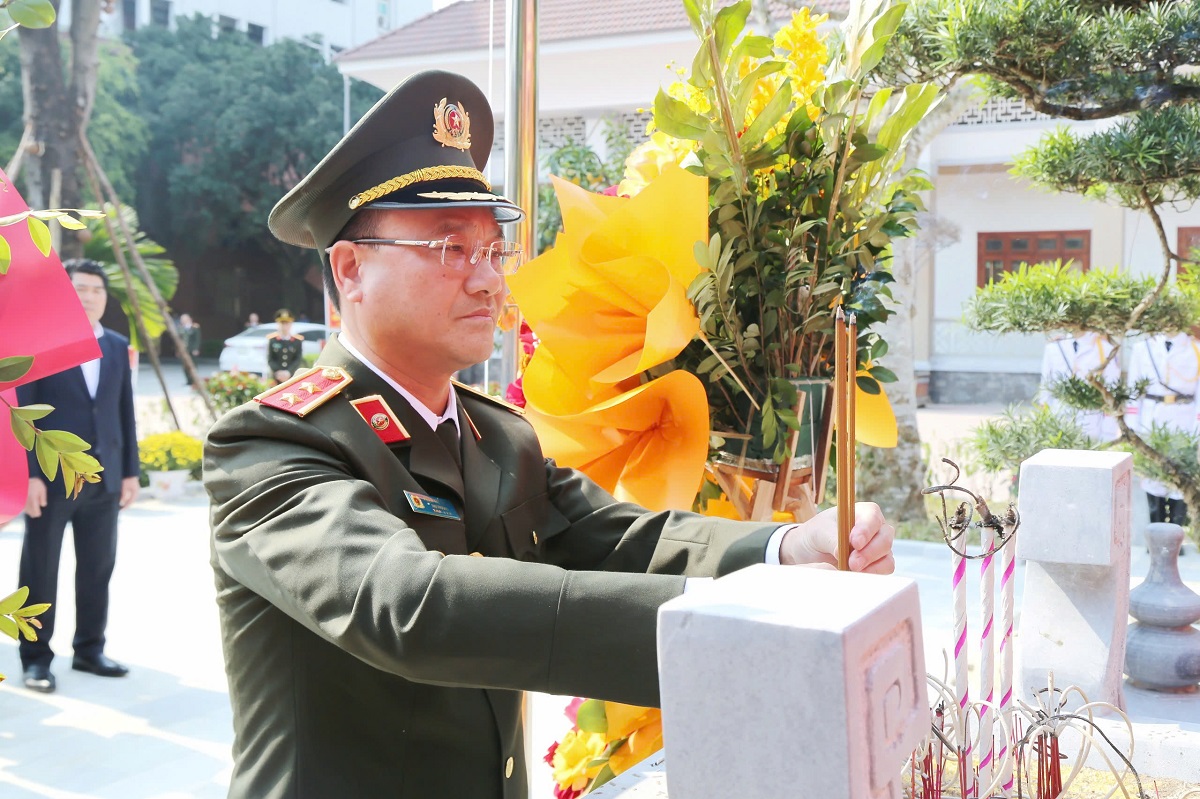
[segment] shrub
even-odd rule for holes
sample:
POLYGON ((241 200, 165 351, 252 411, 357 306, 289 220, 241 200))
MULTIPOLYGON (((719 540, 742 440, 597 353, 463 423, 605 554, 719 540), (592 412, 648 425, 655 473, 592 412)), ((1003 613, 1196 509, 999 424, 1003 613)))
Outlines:
POLYGON ((202 445, 199 439, 179 431, 148 435, 139 441, 139 459, 143 473, 154 471, 189 470, 191 478, 200 479, 202 465, 202 445))
POLYGON ((231 372, 218 372, 205 380, 205 386, 218 413, 223 414, 234 408, 251 400, 256 396, 270 388, 274 383, 251 373, 231 372))

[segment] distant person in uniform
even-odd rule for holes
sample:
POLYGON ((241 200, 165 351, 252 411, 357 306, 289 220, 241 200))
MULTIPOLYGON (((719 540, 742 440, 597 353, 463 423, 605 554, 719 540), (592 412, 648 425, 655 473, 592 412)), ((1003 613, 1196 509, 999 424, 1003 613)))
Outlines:
POLYGON ((302 364, 302 350, 303 336, 292 331, 294 316, 286 309, 280 309, 275 316, 278 330, 268 335, 268 367, 274 379, 280 382, 288 380, 302 364))
POLYGON ((261 324, 259 315, 257 313, 251 312, 248 316, 244 326, 245 329, 256 327, 261 324))
MULTIPOLYGON (((200 355, 201 343, 201 330, 199 325, 194 322, 190 314, 184 313, 179 316, 178 331, 185 349, 194 361, 200 355)), ((191 386, 191 380, 184 368, 185 374, 191 386)))
MULTIPOLYGON (((1089 438, 1101 442, 1108 442, 1118 439, 1119 430, 1115 419, 1098 410, 1080 410, 1066 405, 1051 394, 1050 385, 1071 376, 1084 379, 1103 364, 1112 352, 1112 346, 1104 336, 1096 332, 1088 331, 1076 337, 1064 337, 1046 344, 1042 361, 1041 378, 1037 401, 1046 405, 1062 417, 1075 420, 1089 438)), ((1102 372, 1102 379, 1110 385, 1120 381, 1120 365, 1117 358, 1111 358, 1102 372)))
MULTIPOLYGON (((1172 335, 1157 335, 1134 345, 1128 377, 1131 387, 1143 379, 1150 381, 1145 393, 1129 411, 1134 431, 1147 438, 1155 425, 1192 434, 1197 430, 1197 413, 1196 396, 1200 381, 1200 349, 1195 338, 1186 332, 1172 335)), ((1181 493, 1175 488, 1156 480, 1142 477, 1142 487, 1147 493, 1151 522, 1171 522, 1182 526, 1188 523, 1188 510, 1181 493)))

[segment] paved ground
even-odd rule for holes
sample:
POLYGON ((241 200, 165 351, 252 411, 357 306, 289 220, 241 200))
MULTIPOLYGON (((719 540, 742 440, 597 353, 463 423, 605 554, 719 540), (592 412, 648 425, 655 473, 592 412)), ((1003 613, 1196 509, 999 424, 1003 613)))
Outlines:
MULTIPOLYGON (((0 797, 7 799, 177 799, 223 797, 230 767, 231 728, 208 555, 207 507, 200 486, 190 486, 187 496, 167 503, 147 493, 123 514, 117 570, 114 576, 108 654, 134 669, 128 679, 110 680, 71 671, 69 645, 74 616, 71 578, 74 566, 70 546, 64 548, 56 648, 62 655, 53 664, 60 690, 46 697, 21 688, 15 643, 0 639, 0 670, 14 679, 0 684, 0 797)), ((930 671, 941 672, 939 650, 949 642, 950 619, 948 553, 939 545, 902 542, 897 545, 898 572, 916 579, 920 588, 930 671)), ((949 440, 994 409, 939 408, 922 412, 922 426, 949 440)), ((534 748, 538 755, 566 728, 560 712, 566 699, 539 696, 534 703, 534 748)), ((18 519, 0 529, 0 585, 15 585, 23 525, 18 519)), ((1186 579, 1200 591, 1200 556, 1180 560, 1186 579)), ((1136 583, 1146 574, 1147 556, 1135 546, 1132 572, 1136 583)), ((535 797, 549 797, 546 770, 536 771, 535 797)), ((156 403, 142 373, 139 388, 143 406, 156 403)))

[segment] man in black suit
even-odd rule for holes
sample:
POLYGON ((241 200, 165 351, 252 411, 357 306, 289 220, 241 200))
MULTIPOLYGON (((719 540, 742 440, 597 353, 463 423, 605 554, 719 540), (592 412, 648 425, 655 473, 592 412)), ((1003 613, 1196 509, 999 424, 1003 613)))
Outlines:
MULTIPOLYGON (((21 405, 44 403, 56 408, 41 424, 44 428, 71 431, 93 445, 90 451, 103 467, 100 483, 86 483, 77 498, 68 500, 60 472, 48 485, 32 451, 26 510, 26 527, 19 571, 19 584, 29 586, 31 602, 55 602, 61 549, 66 523, 72 523, 76 561, 76 629, 73 641, 73 669, 107 677, 125 676, 129 669, 104 655, 110 577, 115 565, 118 511, 133 502, 138 492, 139 462, 127 338, 99 324, 107 303, 107 278, 100 263, 86 259, 73 259, 64 264, 96 335, 102 354, 99 358, 19 387, 17 391, 21 405)), ((57 685, 49 667, 54 656, 49 643, 55 627, 55 607, 40 616, 43 627, 36 642, 20 641, 20 653, 26 687, 39 692, 52 693, 57 685)))

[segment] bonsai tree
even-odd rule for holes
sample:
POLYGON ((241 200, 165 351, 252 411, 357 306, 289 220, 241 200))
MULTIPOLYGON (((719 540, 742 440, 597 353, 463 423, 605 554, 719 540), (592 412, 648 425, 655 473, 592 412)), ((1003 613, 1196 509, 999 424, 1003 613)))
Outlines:
MULTIPOLYGON (((1098 268, 1081 275, 1058 264, 1029 267, 980 290, 965 312, 967 325, 977 331, 1038 333, 1094 331, 1109 339, 1111 361, 1129 335, 1184 332, 1200 321, 1197 287, 1180 277, 1193 255, 1173 251, 1162 220, 1162 207, 1200 200, 1200 49, 1195 46, 1195 32, 1200 26, 1200 4, 1186 0, 1060 3, 1055 0, 916 0, 903 20, 882 67, 911 80, 947 83, 974 76, 991 95, 1022 98, 1034 110, 1069 120, 1118 119, 1113 127, 1088 135, 1060 127, 1016 160, 1014 173, 1044 188, 1114 203, 1147 215, 1161 248, 1161 267, 1147 279, 1098 268)), ((1126 409, 1144 387, 1102 380, 1103 365, 1087 377, 1062 380, 1048 389, 1070 407, 1103 410, 1115 418, 1121 434, 1117 445, 1132 450, 1143 472, 1179 488, 1190 506, 1200 508, 1200 470, 1196 469, 1195 442, 1158 428, 1141 435, 1127 422, 1126 409)))

